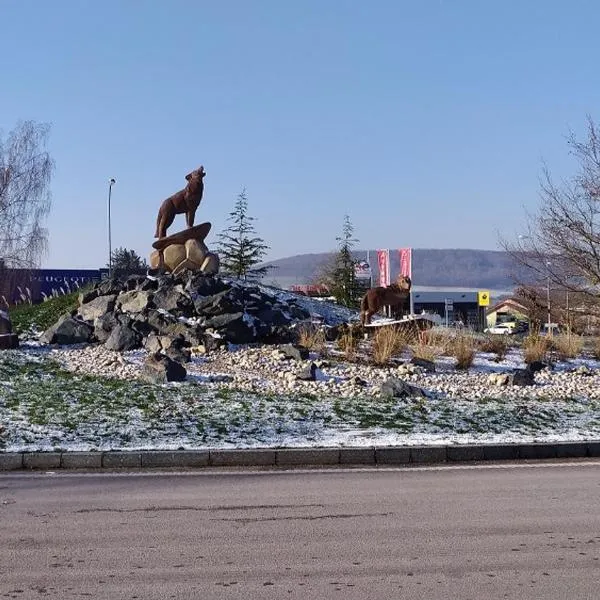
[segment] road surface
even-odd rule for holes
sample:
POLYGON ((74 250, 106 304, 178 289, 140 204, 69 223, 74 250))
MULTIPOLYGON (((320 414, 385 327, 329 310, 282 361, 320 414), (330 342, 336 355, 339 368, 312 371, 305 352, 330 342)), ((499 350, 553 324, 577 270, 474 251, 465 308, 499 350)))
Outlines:
POLYGON ((393 599, 595 599, 600 598, 600 462, 499 466, 271 472, 86 474, 0 474, 0 598, 187 599, 393 599))

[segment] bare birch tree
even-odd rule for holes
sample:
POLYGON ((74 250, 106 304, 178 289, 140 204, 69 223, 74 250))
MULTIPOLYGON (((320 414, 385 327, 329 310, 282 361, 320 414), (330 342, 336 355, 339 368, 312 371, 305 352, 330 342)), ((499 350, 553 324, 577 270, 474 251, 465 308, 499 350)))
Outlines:
POLYGON ((36 267, 47 248, 47 231, 44 227, 44 221, 50 211, 51 199, 49 187, 54 164, 46 149, 49 132, 49 125, 27 121, 19 123, 5 138, 0 131, 0 261, 6 268, 31 268, 36 267))
POLYGON ((536 214, 528 215, 526 231, 513 242, 502 242, 503 247, 510 253, 517 263, 528 268, 535 275, 540 287, 552 285, 552 289, 573 292, 592 306, 599 307, 600 299, 600 129, 588 116, 586 137, 582 142, 572 133, 567 137, 570 152, 578 164, 578 170, 571 178, 557 182, 553 179, 548 169, 544 169, 541 181, 541 203, 536 214))

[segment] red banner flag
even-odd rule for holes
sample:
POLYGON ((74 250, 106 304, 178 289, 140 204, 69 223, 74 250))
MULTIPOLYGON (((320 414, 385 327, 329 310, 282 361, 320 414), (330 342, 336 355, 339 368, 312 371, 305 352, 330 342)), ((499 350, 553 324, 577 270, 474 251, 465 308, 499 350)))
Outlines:
POLYGON ((390 279, 389 256, 389 250, 377 250, 377 254, 379 275, 379 286, 386 287, 390 285, 390 279))
POLYGON ((412 248, 402 248, 398 250, 399 254, 400 270, 400 274, 408 277, 412 279, 412 248))

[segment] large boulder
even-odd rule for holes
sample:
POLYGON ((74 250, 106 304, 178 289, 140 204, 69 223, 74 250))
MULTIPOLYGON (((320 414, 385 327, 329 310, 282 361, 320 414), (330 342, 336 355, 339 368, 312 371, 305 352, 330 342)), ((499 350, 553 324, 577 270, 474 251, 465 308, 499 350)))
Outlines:
POLYGON ((142 379, 151 383, 164 383, 174 381, 185 381, 187 373, 185 367, 164 354, 154 353, 147 358, 142 368, 141 375, 142 379))
POLYGON ((107 349, 115 351, 124 351, 136 349, 141 347, 142 340, 142 336, 127 325, 119 323, 111 332, 108 338, 104 344, 107 349))
POLYGON ((115 302, 117 297, 116 295, 105 295, 96 297, 84 303, 79 307, 78 312, 82 319, 86 321, 92 321, 104 315, 113 311, 115 306, 115 302))
POLYGON ((190 317, 193 313, 193 305, 191 300, 180 284, 175 286, 164 286, 160 288, 154 293, 153 300, 153 304, 156 309, 161 309, 168 312, 182 314, 190 317))
POLYGON ((143 311, 148 308, 152 298, 152 292, 146 291, 140 291, 134 290, 119 294, 117 300, 117 304, 121 311, 125 313, 138 313, 143 311))
POLYGON ((88 324, 76 318, 66 315, 61 318, 58 322, 43 333, 40 339, 43 342, 50 344, 68 345, 82 343, 87 343, 92 340, 93 332, 93 328, 88 324))

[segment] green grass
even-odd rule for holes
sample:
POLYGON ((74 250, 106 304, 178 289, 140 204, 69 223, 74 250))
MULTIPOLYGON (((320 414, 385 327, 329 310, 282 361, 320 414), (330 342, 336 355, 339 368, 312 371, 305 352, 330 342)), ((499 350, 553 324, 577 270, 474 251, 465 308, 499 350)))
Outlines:
POLYGON ((31 305, 27 304, 18 305, 9 309, 9 313, 13 327, 13 330, 17 333, 23 333, 32 329, 41 330, 45 330, 55 323, 61 315, 69 312, 78 307, 78 297, 82 290, 78 290, 69 294, 52 298, 39 304, 35 304, 31 305))

